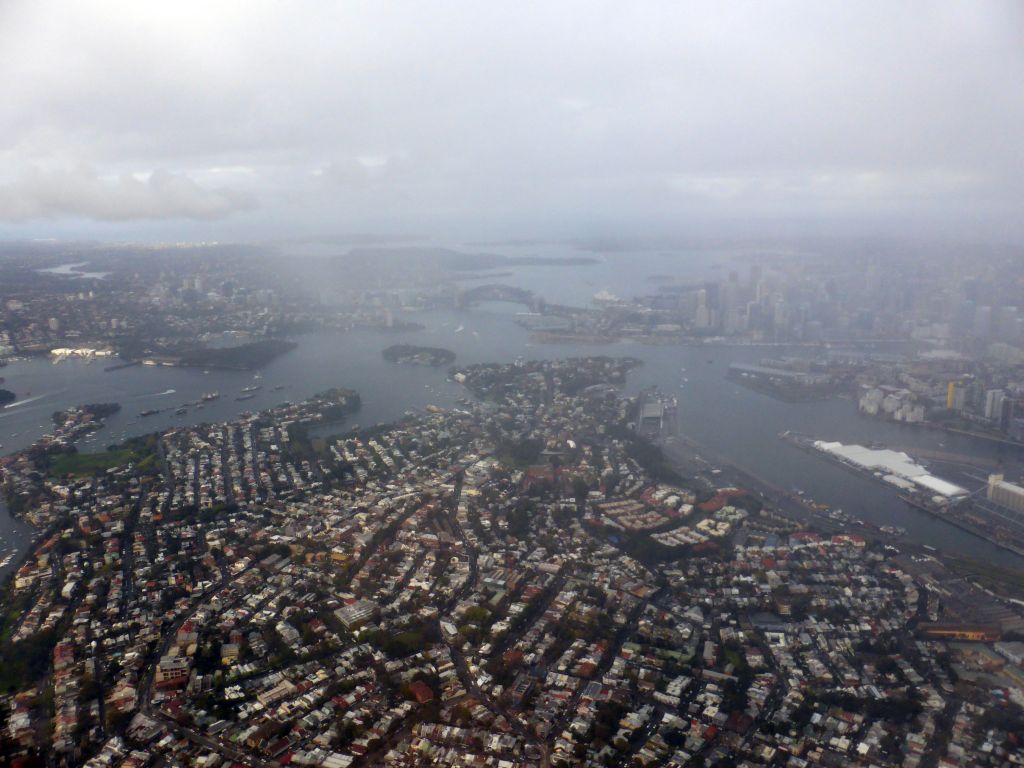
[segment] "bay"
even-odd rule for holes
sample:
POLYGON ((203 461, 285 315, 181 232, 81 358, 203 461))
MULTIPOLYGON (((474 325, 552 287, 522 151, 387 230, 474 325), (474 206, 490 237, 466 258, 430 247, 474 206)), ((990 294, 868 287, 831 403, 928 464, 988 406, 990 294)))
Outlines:
MULTIPOLYGON (((332 386, 350 387, 360 392, 364 406, 345 426, 390 422, 408 411, 432 405, 452 408, 467 391, 447 379, 447 370, 395 365, 382 360, 381 349, 398 342, 450 348, 457 353, 456 365, 599 354, 635 356, 644 363, 628 377, 627 394, 653 385, 679 398, 679 426, 686 435, 759 478, 785 490, 800 488, 813 498, 875 524, 902 526, 913 541, 976 559, 1024 569, 1024 559, 940 521, 900 501, 892 491, 869 478, 858 476, 779 439, 780 432, 790 430, 829 440, 864 443, 879 442, 899 448, 939 449, 955 453, 995 457, 1000 452, 990 444, 971 438, 863 418, 857 414, 855 401, 841 398, 811 403, 785 403, 728 381, 724 376, 731 362, 755 362, 767 355, 806 354, 808 350, 743 346, 612 344, 534 344, 528 331, 515 324, 516 305, 486 303, 470 310, 421 312, 409 318, 425 326, 424 330, 393 333, 362 331, 334 334, 309 334, 296 337, 297 347, 262 368, 258 379, 250 372, 138 366, 105 373, 105 363, 70 360, 55 364, 43 359, 17 360, 4 369, 8 387, 19 394, 19 402, 0 411, 0 443, 5 454, 25 447, 49 430, 52 411, 87 402, 119 402, 123 407, 99 433, 80 444, 82 450, 100 450, 125 438, 177 426, 229 419, 244 411, 262 409, 286 400, 298 400, 332 386), (174 409, 211 391, 220 392, 221 398, 176 417, 174 409), (260 386, 251 400, 235 401, 245 387, 260 386), (161 413, 144 419, 139 412, 160 408, 161 413)), ((0 518, 0 536, 25 546, 27 526, 4 513, 0 518)), ((546 266, 532 271, 529 283, 551 274, 546 266)), ((561 301, 557 282, 549 282, 551 301, 561 301)))

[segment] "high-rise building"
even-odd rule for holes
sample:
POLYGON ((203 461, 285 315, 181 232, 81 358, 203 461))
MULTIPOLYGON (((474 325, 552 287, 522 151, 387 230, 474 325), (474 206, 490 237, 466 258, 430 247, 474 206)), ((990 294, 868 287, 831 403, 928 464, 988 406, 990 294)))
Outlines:
POLYGON ((985 418, 991 421, 999 421, 1002 413, 1002 403, 1006 393, 1001 389, 988 389, 985 394, 985 399, 984 412, 985 418))
POLYGON ((697 293, 697 306, 695 312, 694 322, 698 329, 707 329, 711 327, 712 323, 712 319, 711 310, 708 304, 708 299, 707 290, 702 288, 697 293))
POLYGON ((986 339, 991 336, 992 328, 992 306, 978 306, 975 311, 973 326, 973 335, 977 338, 982 339, 986 339))
POLYGON ((720 291, 721 315, 724 333, 728 335, 735 334, 743 330, 743 325, 741 313, 740 286, 737 273, 731 271, 728 281, 722 285, 720 291))
POLYGON ((1018 402, 1013 398, 1008 396, 1004 396, 1001 405, 998 421, 999 428, 1008 432, 1015 417, 1019 415, 1020 409, 1018 402))
POLYGON ((1004 306, 999 309, 997 323, 995 331, 999 339, 1011 343, 1018 341, 1020 337, 1021 330, 1017 307, 1013 306, 1004 306))

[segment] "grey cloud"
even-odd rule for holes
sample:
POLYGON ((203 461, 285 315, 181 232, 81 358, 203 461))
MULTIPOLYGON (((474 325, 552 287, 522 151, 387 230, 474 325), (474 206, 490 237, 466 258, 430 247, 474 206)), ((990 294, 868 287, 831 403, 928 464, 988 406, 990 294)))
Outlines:
MULTIPOLYGON (((908 214, 949 227, 983 221, 1024 236, 1013 210, 1024 205, 1024 92, 1024 6, 1017 0, 867 0, 842 4, 808 0, 622 3, 605 0, 451 2, 442 12, 430 3, 247 0, 243 2, 154 4, 111 0, 0 1, 0 65, 5 91, 0 107, 0 186, 26 164, 59 169, 87 163, 106 174, 165 167, 206 190, 179 194, 143 189, 143 202, 67 206, 56 188, 32 203, 5 198, 3 209, 60 218, 73 209, 102 220, 119 219, 103 210, 176 209, 201 222, 190 229, 216 238, 224 231, 281 236, 343 228, 456 233, 471 221, 502 235, 523 235, 540 222, 571 236, 610 218, 628 228, 673 227, 698 217, 805 217, 823 209, 853 222, 908 214), (210 224, 205 220, 245 206, 219 186, 241 189, 260 201, 260 212, 210 224), (252 170, 245 178, 213 171, 237 166, 252 170)), ((46 234, 25 224, 14 234, 46 234)), ((83 185, 120 188, 121 181, 83 185)))
POLYGON ((71 170, 42 170, 34 168, 24 171, 13 182, 0 186, 0 219, 14 221, 65 216, 84 217, 113 222, 143 219, 165 219, 182 218, 202 220, 220 219, 232 213, 254 207, 255 201, 251 195, 226 188, 205 188, 186 176, 158 169, 143 180, 127 174, 111 179, 101 178, 95 170, 81 166, 71 170))

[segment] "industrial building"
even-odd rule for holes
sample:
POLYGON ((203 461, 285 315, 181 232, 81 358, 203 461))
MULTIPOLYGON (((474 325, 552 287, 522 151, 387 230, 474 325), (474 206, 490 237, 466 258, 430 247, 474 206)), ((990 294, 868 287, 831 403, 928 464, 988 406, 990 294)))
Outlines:
POLYGON ((994 503, 1018 513, 1024 513, 1024 488, 1005 480, 1003 474, 993 474, 989 476, 986 495, 988 500, 994 503))
POLYGON ((813 445, 818 450, 828 454, 850 466, 879 475, 881 479, 905 491, 923 491, 948 499, 960 497, 967 495, 967 490, 950 482, 929 474, 926 468, 918 464, 906 453, 887 449, 873 449, 858 445, 846 445, 836 442, 815 441, 813 445))

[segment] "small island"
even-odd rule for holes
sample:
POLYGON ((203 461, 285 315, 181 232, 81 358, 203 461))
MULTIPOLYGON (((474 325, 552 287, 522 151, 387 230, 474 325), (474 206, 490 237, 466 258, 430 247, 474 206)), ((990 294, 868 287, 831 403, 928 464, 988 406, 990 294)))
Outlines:
POLYGON ((451 364, 455 360, 456 356, 454 352, 449 349, 400 344, 391 346, 382 351, 382 355, 385 360, 395 363, 421 365, 435 367, 451 364))
POLYGON ((4 389, 0 389, 0 406, 3 406, 15 401, 17 397, 14 392, 4 389))

